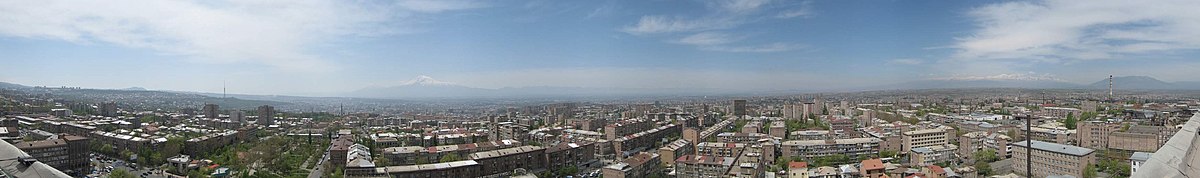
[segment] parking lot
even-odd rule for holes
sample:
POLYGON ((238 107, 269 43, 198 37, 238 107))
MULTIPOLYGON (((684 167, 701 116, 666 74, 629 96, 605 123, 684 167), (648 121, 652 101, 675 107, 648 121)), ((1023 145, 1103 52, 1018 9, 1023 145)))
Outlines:
POLYGON ((95 154, 91 154, 89 160, 93 166, 92 172, 86 176, 89 177, 104 177, 108 175, 113 171, 118 169, 127 171, 132 175, 145 178, 166 178, 169 176, 166 174, 156 166, 144 167, 135 163, 130 163, 123 160, 112 159, 112 158, 106 156, 95 154))

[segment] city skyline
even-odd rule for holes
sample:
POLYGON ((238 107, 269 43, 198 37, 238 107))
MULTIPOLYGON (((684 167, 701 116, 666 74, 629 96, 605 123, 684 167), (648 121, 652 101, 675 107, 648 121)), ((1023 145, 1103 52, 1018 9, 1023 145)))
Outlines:
POLYGON ((1200 44, 1200 23, 1191 9, 1199 4, 1187 1, 1148 3, 1113 1, 1078 4, 1056 1, 981 2, 864 2, 733 0, 725 1, 607 1, 583 2, 531 1, 417 1, 336 3, 327 1, 293 2, 7 2, 0 6, 0 25, 0 41, 1 81, 28 85, 103 88, 141 87, 158 90, 221 92, 225 83, 232 93, 325 96, 376 86, 398 85, 420 75, 477 88, 531 87, 644 88, 698 88, 776 90, 828 90, 927 80, 1019 79, 1061 81, 1086 85, 1108 76, 1151 76, 1168 82, 1191 81, 1200 63, 1193 59, 1200 44))

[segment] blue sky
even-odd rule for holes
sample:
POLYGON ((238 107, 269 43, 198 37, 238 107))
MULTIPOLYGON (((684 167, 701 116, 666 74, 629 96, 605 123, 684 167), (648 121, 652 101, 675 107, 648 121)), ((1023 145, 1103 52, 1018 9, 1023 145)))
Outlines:
POLYGON ((554 1, 478 1, 456 0, 368 1, 7 1, 0 4, 0 81, 37 85, 107 88, 143 87, 153 89, 220 92, 223 82, 234 93, 306 95, 333 95, 370 86, 391 86, 424 74, 442 81, 483 88, 542 86, 645 88, 713 88, 746 90, 831 89, 879 85, 916 80, 957 80, 980 79, 1044 80, 1090 83, 1109 75, 1146 75, 1169 81, 1195 81, 1200 68, 1197 50, 1200 46, 1199 2, 1170 0, 1153 2, 1091 1, 1086 5, 1067 1, 821 1, 748 0, 554 1))

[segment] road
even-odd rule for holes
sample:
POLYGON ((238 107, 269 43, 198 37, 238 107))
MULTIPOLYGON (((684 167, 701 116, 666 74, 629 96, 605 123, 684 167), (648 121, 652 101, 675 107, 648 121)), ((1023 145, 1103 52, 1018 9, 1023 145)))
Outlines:
POLYGON ((323 176, 324 168, 326 167, 328 156, 328 152, 327 152, 318 160, 317 164, 307 177, 310 178, 320 178, 323 176))

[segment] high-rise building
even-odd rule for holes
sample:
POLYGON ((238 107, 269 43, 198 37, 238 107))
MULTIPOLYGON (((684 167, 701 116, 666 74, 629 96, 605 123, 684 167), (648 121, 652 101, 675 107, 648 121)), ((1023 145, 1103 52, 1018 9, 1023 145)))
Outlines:
POLYGON ((736 116, 741 117, 739 116, 747 115, 746 100, 733 100, 733 115, 736 116))
POLYGON ((105 103, 101 103, 99 107, 100 111, 100 115, 108 117, 113 117, 117 116, 117 108, 116 103, 112 102, 103 102, 105 103))
POLYGON ((257 112, 258 120, 255 122, 260 125, 267 125, 274 124, 274 118, 275 112, 273 107, 268 105, 262 105, 257 108, 257 112))
POLYGON ((229 115, 229 117, 230 121, 238 123, 242 125, 244 125, 246 122, 245 116, 245 112, 241 111, 231 111, 229 115))
POLYGON ((815 115, 817 112, 816 108, 814 103, 808 102, 807 102, 803 104, 802 120, 803 119, 808 119, 811 115, 815 115))
POLYGON ((214 118, 219 118, 219 105, 215 104, 205 104, 202 110, 205 115, 206 118, 211 118, 216 119, 214 118))
POLYGON ((851 109, 850 111, 849 102, 844 100, 840 102, 840 107, 845 116, 853 116, 853 112, 851 109))

